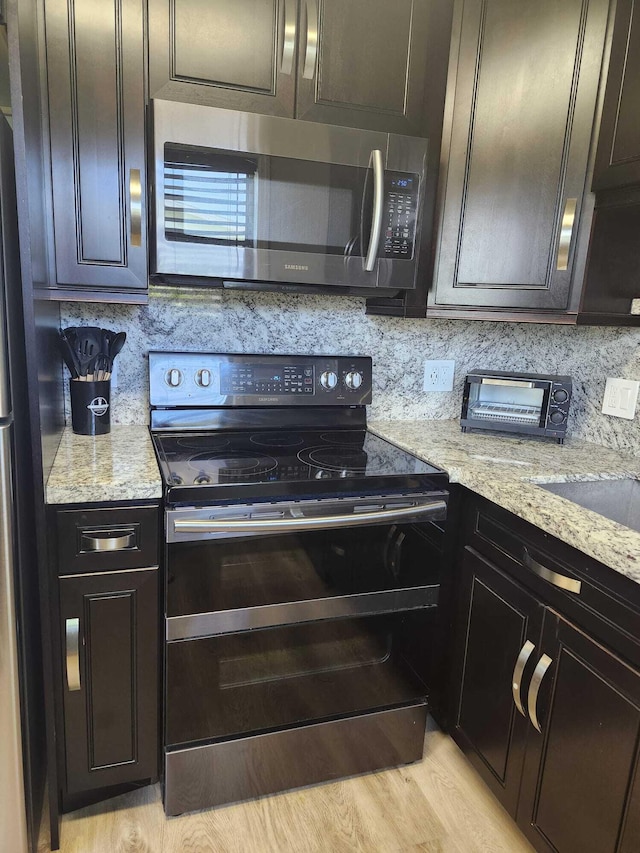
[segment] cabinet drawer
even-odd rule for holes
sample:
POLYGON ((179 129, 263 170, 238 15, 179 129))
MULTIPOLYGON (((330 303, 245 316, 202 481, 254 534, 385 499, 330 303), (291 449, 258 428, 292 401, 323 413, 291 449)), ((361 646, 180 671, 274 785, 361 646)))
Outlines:
POLYGON ((471 526, 467 534, 469 544, 535 592, 551 605, 567 615, 579 625, 615 649, 636 665, 640 665, 640 587, 632 581, 520 519, 484 501, 477 501, 469 517, 471 526))
POLYGON ((62 576, 90 572, 159 565, 159 505, 77 510, 61 510, 56 513, 58 552, 58 574, 62 576))

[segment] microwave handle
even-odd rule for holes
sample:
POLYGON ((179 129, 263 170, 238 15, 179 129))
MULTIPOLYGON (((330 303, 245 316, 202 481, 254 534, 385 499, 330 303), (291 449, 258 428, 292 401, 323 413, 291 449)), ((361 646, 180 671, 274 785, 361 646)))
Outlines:
POLYGON ((382 230, 384 191, 384 170, 382 153, 379 149, 375 149, 371 152, 370 163, 373 167, 373 184, 374 188, 373 197, 373 211, 372 224, 369 244, 364 265, 364 270, 370 272, 374 270, 377 258, 382 230))

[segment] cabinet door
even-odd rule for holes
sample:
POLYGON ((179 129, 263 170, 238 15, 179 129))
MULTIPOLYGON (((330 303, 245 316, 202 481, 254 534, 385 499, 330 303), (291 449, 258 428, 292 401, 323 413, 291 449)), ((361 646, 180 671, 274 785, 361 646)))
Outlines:
POLYGON ((58 285, 105 288, 113 290, 142 289, 147 287, 146 211, 145 197, 144 68, 143 15, 141 0, 46 0, 45 11, 56 277, 58 285))
POLYGON ((531 665, 538 649, 542 624, 543 606, 534 598, 467 546, 462 562, 459 592, 460 604, 456 622, 453 678, 457 693, 455 703, 453 737, 495 795, 510 813, 515 817, 523 764, 527 722, 517 703, 524 709, 525 692, 520 686, 531 673, 531 665))
POLYGON ((432 305, 529 309, 563 311, 568 307, 573 279, 581 282, 590 216, 580 219, 588 206, 584 195, 589 152, 607 20, 608 0, 458 0, 455 16, 443 155, 447 162, 441 177, 439 235, 432 305))
POLYGON ((150 97, 182 101, 273 115, 293 117, 298 0, 149 0, 149 59, 150 97))
POLYGON ((637 780, 633 791, 632 783, 637 772, 640 729, 640 673, 549 610, 545 617, 542 650, 547 656, 539 665, 541 656, 536 654, 536 669, 528 694, 528 711, 533 723, 529 735, 517 822, 537 850, 556 850, 560 853, 599 853, 617 850, 637 850, 640 837, 637 780))
POLYGON ((429 28, 429 2, 425 0, 349 0, 300 0, 301 4, 296 118, 410 135, 423 135, 426 50, 429 28))
POLYGON ((157 777, 158 737, 159 608, 157 568, 67 577, 60 580, 61 620, 64 671, 62 675, 67 791, 73 793, 157 777))
POLYGON ((640 9, 636 0, 618 0, 617 5, 610 60, 595 167, 593 186, 596 190, 640 183, 640 9))

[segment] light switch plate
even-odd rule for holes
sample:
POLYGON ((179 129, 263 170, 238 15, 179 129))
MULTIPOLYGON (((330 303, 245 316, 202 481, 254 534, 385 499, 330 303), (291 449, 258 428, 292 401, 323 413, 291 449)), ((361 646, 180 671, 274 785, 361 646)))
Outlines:
POLYGON ((605 414, 632 420, 635 415, 636 407, 640 385, 638 381, 619 378, 607 378, 602 408, 602 412, 605 414))
POLYGON ((455 365, 455 360, 428 360, 424 362, 424 375, 423 390, 426 392, 451 392, 453 388, 455 365))

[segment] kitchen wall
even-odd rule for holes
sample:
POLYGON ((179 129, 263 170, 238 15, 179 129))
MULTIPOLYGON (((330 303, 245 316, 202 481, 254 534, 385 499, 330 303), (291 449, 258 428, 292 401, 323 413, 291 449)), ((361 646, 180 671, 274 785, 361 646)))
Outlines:
POLYGON ((112 393, 112 423, 148 423, 147 351, 154 349, 276 353, 348 353, 372 355, 374 364, 374 400, 369 413, 370 419, 459 418, 464 374, 473 367, 571 374, 574 380, 574 402, 570 424, 570 435, 640 454, 640 412, 633 422, 600 414, 606 376, 640 378, 640 330, 438 320, 405 320, 365 316, 363 299, 354 298, 151 287, 149 306, 124 306, 70 303, 62 304, 62 325, 97 325, 127 332, 127 342, 118 360, 117 386, 112 393), (454 393, 423 393, 422 386, 424 359, 456 359, 454 393))

